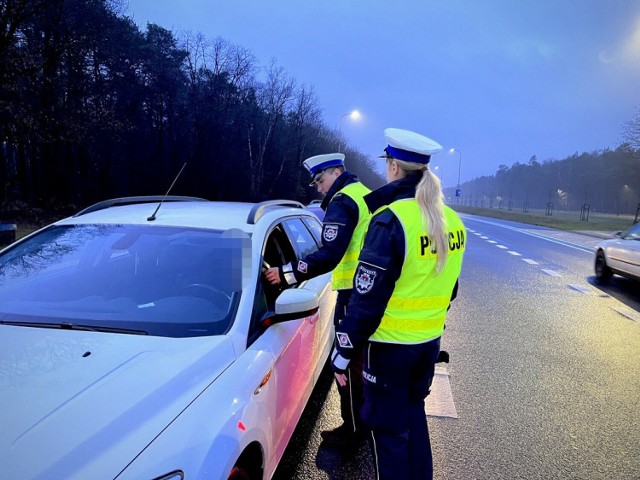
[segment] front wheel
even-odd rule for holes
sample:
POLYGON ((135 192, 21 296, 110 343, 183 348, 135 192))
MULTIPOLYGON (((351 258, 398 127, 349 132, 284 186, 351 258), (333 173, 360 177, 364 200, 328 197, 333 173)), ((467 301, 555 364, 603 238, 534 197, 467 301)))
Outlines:
POLYGON ((243 468, 242 466, 237 465, 233 467, 233 468, 229 474, 228 479, 226 480, 252 480, 252 479, 248 471, 243 468))
POLYGON ((595 273, 597 280, 602 281, 607 281, 612 275, 612 270, 608 267, 604 253, 602 250, 597 252, 595 262, 595 273))

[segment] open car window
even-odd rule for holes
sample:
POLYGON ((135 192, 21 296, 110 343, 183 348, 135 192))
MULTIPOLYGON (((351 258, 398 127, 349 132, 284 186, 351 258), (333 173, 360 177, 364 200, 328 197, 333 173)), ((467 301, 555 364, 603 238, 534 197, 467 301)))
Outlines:
MULTIPOLYGON (((254 306, 252 316, 251 327, 248 338, 248 344, 253 343, 260 335, 264 330, 261 322, 269 313, 274 311, 275 303, 278 296, 284 289, 284 285, 272 285, 264 279, 261 273, 256 285, 256 292, 254 306)), ((280 266, 287 263, 297 261, 296 252, 281 223, 270 232, 262 248, 262 267, 261 271, 264 272, 267 268, 280 266)))

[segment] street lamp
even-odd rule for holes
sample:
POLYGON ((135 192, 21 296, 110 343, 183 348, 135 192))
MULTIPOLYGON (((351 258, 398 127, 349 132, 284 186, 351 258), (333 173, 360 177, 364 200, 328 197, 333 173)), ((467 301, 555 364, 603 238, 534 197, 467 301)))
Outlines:
POLYGON ((352 120, 356 120, 360 118, 361 114, 358 110, 353 110, 353 111, 345 113, 346 114, 341 115, 339 122, 339 128, 338 132, 339 136, 339 141, 338 148, 341 153, 342 147, 342 122, 345 117, 349 116, 352 120))
POLYGON ((451 148, 450 151, 451 153, 456 152, 459 154, 459 159, 458 178, 456 192, 456 197, 460 199, 461 194, 460 189, 460 180, 461 160, 461 151, 455 148, 451 148))

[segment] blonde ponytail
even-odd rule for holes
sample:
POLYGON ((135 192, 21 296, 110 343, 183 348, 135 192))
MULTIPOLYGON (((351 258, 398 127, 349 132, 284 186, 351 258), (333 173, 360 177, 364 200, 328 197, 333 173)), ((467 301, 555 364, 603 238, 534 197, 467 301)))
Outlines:
POLYGON ((444 214, 444 201, 439 178, 429 170, 424 170, 423 176, 416 189, 415 197, 420 207, 423 217, 423 225, 425 222, 428 235, 435 246, 438 260, 436 270, 438 273, 442 271, 445 265, 447 259, 448 245, 448 237, 446 229, 446 220, 444 214))
POLYGON ((437 259, 436 271, 439 273, 443 270, 447 259, 448 245, 448 237, 446 229, 446 220, 444 214, 444 199, 439 178, 423 165, 410 162, 406 162, 395 159, 394 160, 398 165, 408 176, 417 170, 422 170, 422 179, 418 184, 416 189, 415 198, 421 210, 423 218, 423 226, 426 230, 429 238, 435 248, 437 259))

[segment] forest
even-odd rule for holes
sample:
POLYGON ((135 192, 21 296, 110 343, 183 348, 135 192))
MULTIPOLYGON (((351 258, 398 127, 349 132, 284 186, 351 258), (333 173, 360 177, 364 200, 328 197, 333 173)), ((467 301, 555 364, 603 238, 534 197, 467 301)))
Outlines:
MULTIPOLYGON (((306 203, 318 195, 307 184, 308 175, 300 163, 309 156, 334 151, 346 144, 347 167, 372 189, 385 183, 366 156, 349 145, 340 132, 324 123, 321 106, 312 85, 300 83, 275 62, 262 66, 249 50, 220 38, 210 39, 192 32, 177 34, 158 25, 148 23, 143 31, 125 13, 124 0, 0 0, 0 220, 72 213, 97 201, 114 197, 165 193, 182 167, 187 164, 171 193, 217 200, 257 201, 274 198, 290 198, 306 203)), ((626 142, 613 150, 576 154, 566 159, 539 161, 534 155, 527 164, 502 165, 494 175, 474 179, 461 185, 462 196, 455 198, 455 189, 446 190, 448 202, 477 206, 581 210, 585 204, 602 212, 634 213, 638 209, 640 185, 640 114, 627 124, 626 142)))
MULTIPOLYGON (((143 32, 123 13, 123 3, 118 0, 0 0, 0 211, 4 217, 24 216, 31 212, 69 213, 104 198, 165 193, 185 162, 186 166, 171 193, 217 200, 257 201, 270 198, 289 198, 306 202, 318 196, 308 185, 308 175, 301 162, 309 156, 330 152, 346 144, 339 132, 322 123, 322 109, 311 85, 300 84, 275 62, 262 67, 250 51, 219 38, 208 39, 199 34, 186 33, 179 36, 158 25, 148 24, 143 32)), ((347 167, 369 185, 378 186, 385 182, 360 152, 346 148, 347 167)))
POLYGON ((534 155, 526 164, 516 162, 511 166, 501 165, 495 174, 474 179, 461 185, 461 196, 455 199, 455 189, 446 189, 450 202, 478 207, 524 209, 532 208, 548 210, 580 211, 586 209, 592 212, 597 212, 635 215, 640 207, 640 149, 634 147, 629 143, 625 143, 614 150, 608 149, 596 152, 576 154, 561 160, 548 160, 540 162, 534 155))

